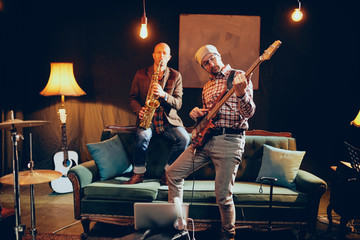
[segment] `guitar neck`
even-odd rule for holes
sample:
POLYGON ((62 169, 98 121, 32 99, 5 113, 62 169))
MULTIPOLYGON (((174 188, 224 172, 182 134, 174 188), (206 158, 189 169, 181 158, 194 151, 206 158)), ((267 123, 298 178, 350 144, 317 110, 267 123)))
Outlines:
MULTIPOLYGON (((204 119, 204 121, 208 121, 214 117, 218 112, 221 107, 230 97, 234 92, 235 91, 235 87, 232 87, 224 96, 209 112, 204 119)), ((251 74, 260 64, 263 61, 261 55, 251 66, 246 72, 245 75, 247 79, 251 74)))
POLYGON ((68 157, 68 145, 67 140, 66 127, 66 123, 62 123, 61 127, 62 131, 61 141, 62 147, 62 149, 64 153, 64 158, 67 159, 68 157))

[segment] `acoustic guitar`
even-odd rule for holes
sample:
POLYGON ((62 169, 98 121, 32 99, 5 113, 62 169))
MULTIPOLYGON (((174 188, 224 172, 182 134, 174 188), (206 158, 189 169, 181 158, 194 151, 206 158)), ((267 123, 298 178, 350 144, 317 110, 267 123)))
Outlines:
POLYGON ((69 169, 74 166, 78 165, 78 154, 74 151, 69 151, 68 149, 66 129, 66 113, 65 109, 59 109, 58 114, 59 112, 59 116, 61 123, 62 134, 61 137, 62 150, 56 153, 53 158, 55 167, 55 171, 58 171, 62 173, 62 177, 61 177, 50 182, 50 185, 53 190, 58 193, 65 193, 72 192, 73 188, 71 183, 67 176, 69 169))
MULTIPOLYGON (((207 141, 210 137, 212 131, 215 127, 213 120, 219 110, 227 100, 235 91, 235 87, 233 87, 225 94, 224 90, 224 93, 220 95, 217 101, 209 111, 207 115, 200 121, 195 125, 192 132, 192 136, 191 145, 195 148, 201 148, 207 141)), ((248 78, 253 71, 264 61, 270 59, 271 57, 279 47, 281 45, 281 41, 277 40, 266 50, 264 52, 251 66, 246 72, 245 75, 248 78)))

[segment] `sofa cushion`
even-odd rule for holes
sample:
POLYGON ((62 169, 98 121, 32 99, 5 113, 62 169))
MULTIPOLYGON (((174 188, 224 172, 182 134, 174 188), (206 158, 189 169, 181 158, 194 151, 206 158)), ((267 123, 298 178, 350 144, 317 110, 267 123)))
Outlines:
POLYGON ((132 165, 129 163, 128 158, 123 145, 117 134, 115 136, 107 140, 100 142, 87 144, 87 147, 91 155, 99 168, 99 172, 101 180, 106 180, 119 175, 132 171, 132 165))
POLYGON ((286 187, 295 190, 296 186, 294 180, 298 172, 300 165, 305 154, 305 151, 294 151, 276 148, 265 144, 264 143, 262 162, 261 166, 256 182, 260 182, 261 177, 273 177, 278 179, 274 184, 280 186, 286 187))
MULTIPOLYGON (((237 204, 265 205, 269 205, 270 190, 270 186, 266 185, 262 185, 263 192, 261 194, 259 190, 261 184, 255 183, 237 182, 239 183, 235 183, 233 194, 234 203, 237 204)), ((278 186, 274 186, 273 191, 273 204, 280 206, 303 206, 308 204, 308 196, 307 194, 296 191, 283 187, 278 186)))
MULTIPOLYGON (((194 185, 193 186, 194 181, 188 180, 187 179, 184 183, 183 190, 183 201, 185 202, 189 202, 192 200, 194 202, 215 203, 216 201, 214 189, 214 183, 216 183, 212 180, 196 180, 194 185)), ((157 200, 162 201, 167 201, 168 199, 168 186, 164 185, 159 188, 159 192, 157 200)))
MULTIPOLYGON (((233 189, 234 204, 248 204, 259 205, 268 204, 270 191, 269 186, 263 185, 263 193, 259 193, 260 184, 256 183, 236 182, 233 189)), ((216 203, 215 188, 215 181, 197 180, 193 187, 193 181, 185 181, 184 183, 183 202, 216 203)), ((307 204, 307 196, 306 194, 291 190, 287 188, 275 186, 273 190, 273 203, 283 206, 302 206, 307 204)), ((157 201, 168 201, 168 186, 160 186, 157 201)))
POLYGON ((84 187, 84 194, 86 198, 95 199, 108 199, 117 200, 138 201, 142 202, 147 201, 152 201, 157 198, 158 190, 160 184, 158 180, 144 180, 144 182, 136 184, 121 184, 125 181, 129 179, 125 177, 116 177, 116 178, 103 181, 94 182, 84 187))

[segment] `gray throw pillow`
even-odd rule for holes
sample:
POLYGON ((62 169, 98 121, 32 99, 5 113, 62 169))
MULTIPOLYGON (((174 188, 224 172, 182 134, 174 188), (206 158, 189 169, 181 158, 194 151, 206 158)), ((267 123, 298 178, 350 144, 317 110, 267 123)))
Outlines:
POLYGON ((256 177, 256 182, 260 182, 260 177, 272 177, 277 178, 278 181, 273 184, 276 185, 286 187, 296 191, 296 186, 294 180, 297 174, 303 158, 305 154, 305 151, 298 151, 286 150, 277 148, 264 144, 263 147, 263 154, 261 167, 257 179, 256 177))

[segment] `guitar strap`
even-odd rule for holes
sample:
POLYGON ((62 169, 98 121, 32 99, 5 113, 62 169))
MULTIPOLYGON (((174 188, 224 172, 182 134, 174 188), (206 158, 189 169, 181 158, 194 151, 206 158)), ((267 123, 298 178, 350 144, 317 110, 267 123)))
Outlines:
POLYGON ((235 70, 231 70, 231 71, 228 78, 227 79, 227 87, 226 92, 228 92, 233 86, 232 82, 233 82, 234 77, 235 73, 235 70))
POLYGON ((216 102, 217 103, 225 96, 228 91, 229 93, 229 91, 233 86, 232 81, 233 83, 234 76, 236 71, 235 70, 231 70, 231 71, 227 79, 227 87, 221 94, 218 98, 216 102))
POLYGON ((234 76, 236 71, 235 70, 231 70, 231 71, 227 79, 227 88, 221 93, 216 102, 217 104, 226 94, 233 86, 232 81, 233 83, 234 76))

